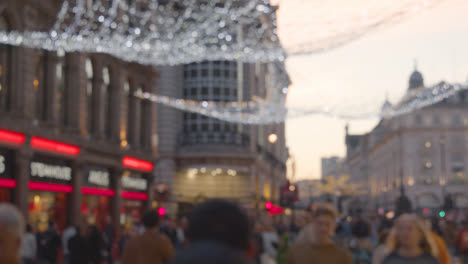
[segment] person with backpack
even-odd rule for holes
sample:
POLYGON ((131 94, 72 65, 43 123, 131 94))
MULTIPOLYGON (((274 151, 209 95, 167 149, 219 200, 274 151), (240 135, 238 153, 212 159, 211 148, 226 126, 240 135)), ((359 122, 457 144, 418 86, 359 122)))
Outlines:
POLYGON ((462 221, 462 227, 458 232, 456 242, 457 252, 462 261, 462 263, 467 263, 468 261, 468 218, 467 218, 462 221))

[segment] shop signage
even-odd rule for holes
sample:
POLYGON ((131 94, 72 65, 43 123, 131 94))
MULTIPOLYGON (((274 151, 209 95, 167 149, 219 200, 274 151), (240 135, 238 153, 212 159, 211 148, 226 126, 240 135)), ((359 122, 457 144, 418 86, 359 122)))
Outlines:
POLYGON ((108 188, 110 185, 110 174, 108 170, 104 169, 91 169, 88 171, 87 180, 87 184, 105 188, 108 188))
POLYGON ((11 162, 12 164, 11 156, 10 152, 5 151, 1 151, 3 152, 0 152, 0 178, 14 178, 11 176, 13 176, 10 170, 11 170, 11 162))
POLYGON ((124 176, 126 177, 122 177, 122 186, 124 189, 128 189, 144 192, 147 190, 148 184, 147 180, 143 178, 137 178, 129 176, 124 176))
POLYGON ((52 164, 39 161, 32 161, 30 164, 30 175, 32 180, 36 180, 48 182, 61 183, 70 183, 72 178, 72 171, 71 167, 65 165, 59 164, 52 164))

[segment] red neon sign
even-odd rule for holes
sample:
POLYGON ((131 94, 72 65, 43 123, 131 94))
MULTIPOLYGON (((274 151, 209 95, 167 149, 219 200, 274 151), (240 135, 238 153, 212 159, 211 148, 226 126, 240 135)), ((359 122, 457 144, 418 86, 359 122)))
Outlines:
POLYGON ((12 179, 0 179, 0 187, 9 188, 15 188, 16 186, 16 181, 12 179))
POLYGON ((115 195, 115 191, 110 189, 97 188, 91 187, 82 187, 81 190, 82 194, 89 195, 94 195, 103 196, 112 197, 115 195))
POLYGON ((40 182, 34 182, 30 181, 28 184, 28 188, 31 190, 47 191, 54 192, 70 193, 73 191, 73 187, 70 185, 57 184, 40 182))
POLYGON ((139 170, 147 172, 149 172, 153 170, 153 165, 152 163, 147 161, 141 160, 126 156, 126 157, 123 158, 122 162, 123 166, 127 167, 127 168, 139 170))
POLYGON ((31 145, 33 148, 59 153, 75 156, 79 154, 80 150, 80 148, 76 146, 63 143, 55 141, 37 137, 32 137, 31 140, 31 145))
POLYGON ((0 141, 6 143, 8 143, 16 145, 20 145, 24 144, 25 140, 25 138, 24 134, 19 133, 0 129, 0 141))
POLYGON ((122 191, 121 196, 123 197, 121 198, 136 200, 147 200, 148 198, 148 194, 146 193, 132 192, 126 191, 122 191))

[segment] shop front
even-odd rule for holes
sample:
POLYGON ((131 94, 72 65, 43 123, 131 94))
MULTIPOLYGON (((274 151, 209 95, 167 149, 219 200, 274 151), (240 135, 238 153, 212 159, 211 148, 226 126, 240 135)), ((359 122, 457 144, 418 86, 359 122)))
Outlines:
POLYGON ((122 190, 121 194, 122 198, 121 220, 121 225, 125 228, 129 228, 138 223, 139 223, 142 216, 146 207, 146 203, 148 202, 148 179, 146 174, 129 170, 125 170, 123 173, 121 182, 122 190))
POLYGON ((72 168, 69 160, 60 159, 37 155, 30 161, 30 172, 28 186, 29 191, 28 196, 28 223, 37 230, 44 231, 47 227, 49 221, 55 222, 60 231, 66 227, 67 221, 67 209, 69 201, 69 194, 73 191, 72 180, 72 168))
POLYGON ((81 191, 83 195, 81 205, 81 213, 85 218, 88 224, 92 225, 96 225, 101 228, 107 223, 108 219, 111 219, 112 213, 112 200, 115 195, 115 190, 112 188, 113 184, 111 174, 111 170, 103 167, 95 166, 89 166, 86 171, 86 176, 81 191))
POLYGON ((8 150, 0 150, 0 202, 12 202, 13 190, 16 186, 16 182, 14 178, 13 167, 14 164, 13 159, 13 155, 12 151, 8 150))

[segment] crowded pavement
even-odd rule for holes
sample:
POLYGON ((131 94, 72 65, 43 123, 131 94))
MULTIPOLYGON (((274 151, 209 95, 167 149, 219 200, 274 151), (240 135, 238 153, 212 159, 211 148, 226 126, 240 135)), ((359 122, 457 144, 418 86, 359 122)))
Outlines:
POLYGON ((468 220, 464 219, 459 222, 438 217, 424 217, 416 214, 406 213, 391 219, 372 216, 357 215, 353 217, 340 217, 332 204, 317 204, 313 209, 293 217, 271 216, 265 211, 252 215, 235 203, 224 200, 209 200, 198 205, 190 214, 176 218, 172 216, 158 214, 156 210, 147 211, 136 225, 120 232, 121 236, 116 236, 116 227, 111 222, 102 227, 86 225, 70 226, 62 234, 58 233, 55 225, 52 221, 44 232, 39 232, 24 224, 24 219, 16 208, 8 204, 0 204, 0 239, 2 251, 0 262, 5 264, 30 263, 68 263, 72 264, 97 263, 120 263, 124 264, 153 263, 238 263, 256 263, 260 264, 281 263, 287 264, 318 263, 370 263, 374 264, 411 263, 467 263, 468 253, 468 220))

